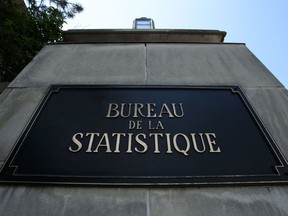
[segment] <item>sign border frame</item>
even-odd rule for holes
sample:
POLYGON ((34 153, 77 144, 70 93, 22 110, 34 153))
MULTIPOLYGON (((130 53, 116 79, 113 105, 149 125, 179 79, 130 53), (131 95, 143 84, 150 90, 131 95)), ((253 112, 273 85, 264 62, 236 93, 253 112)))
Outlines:
POLYGON ((229 85, 217 86, 173 85, 72 85, 58 84, 56 85, 50 85, 39 104, 36 108, 4 162, 0 170, 0 183, 15 183, 45 185, 73 185, 82 186, 86 185, 103 186, 156 186, 170 186, 174 185, 187 186, 212 186, 253 185, 288 184, 288 164, 287 160, 254 108, 242 90, 239 86, 233 86, 229 85), (253 121, 257 124, 258 128, 265 137, 269 144, 269 149, 270 147, 274 154, 273 156, 278 159, 281 164, 282 165, 274 167, 278 174, 256 175, 245 175, 193 176, 125 176, 73 176, 65 175, 61 176, 53 175, 30 175, 14 174, 18 166, 10 166, 11 163, 24 142, 26 137, 43 109, 52 93, 58 92, 65 88, 75 88, 79 89, 84 88, 90 88, 105 89, 109 88, 118 89, 170 89, 187 89, 230 90, 234 93, 239 94, 244 105, 247 109, 253 121), (8 171, 13 173, 12 176, 15 180, 8 179, 5 177, 8 171), (99 179, 105 181, 82 181, 82 178, 99 179), (123 181, 123 179, 144 180, 143 182, 123 181), (197 181, 195 182, 191 179, 208 179, 208 181, 197 181), (157 182, 149 181, 152 179, 162 179, 162 182, 157 182), (25 176, 27 180, 18 180, 18 178, 22 177, 25 176), (172 179, 178 180, 178 182, 164 181, 172 179), (77 181, 65 181, 65 179, 70 179, 73 178, 77 181), (62 179, 59 181, 50 181, 57 178, 62 179), (115 179, 111 181, 111 178, 117 178, 116 182, 115 179), (35 181, 32 179, 39 179, 35 181), (44 180, 48 178, 50 180, 44 180))

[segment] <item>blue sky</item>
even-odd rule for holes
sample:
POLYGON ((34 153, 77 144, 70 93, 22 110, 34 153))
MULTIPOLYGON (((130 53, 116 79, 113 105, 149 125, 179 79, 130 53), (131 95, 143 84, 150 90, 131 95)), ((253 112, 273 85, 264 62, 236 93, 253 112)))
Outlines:
POLYGON ((153 18, 157 29, 215 29, 228 32, 224 42, 243 42, 261 61, 276 77, 287 89, 288 86, 288 0, 219 0, 179 0, 175 1, 169 0, 147 0, 143 1, 137 0, 107 0, 103 1, 83 0, 77 0, 84 7, 84 11, 73 19, 67 21, 64 30, 71 29, 128 29, 132 27, 132 23, 135 18, 144 17, 153 18))

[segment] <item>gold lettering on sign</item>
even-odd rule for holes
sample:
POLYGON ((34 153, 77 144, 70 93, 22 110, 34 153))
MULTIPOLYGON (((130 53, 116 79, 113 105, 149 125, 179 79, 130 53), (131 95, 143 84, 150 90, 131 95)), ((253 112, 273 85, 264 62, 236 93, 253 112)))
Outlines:
POLYGON ((210 153, 216 154, 221 152, 220 146, 216 142, 216 133, 190 133, 190 136, 182 133, 170 134, 172 133, 151 133, 147 134, 141 133, 133 134, 135 133, 111 133, 113 134, 105 133, 102 134, 98 133, 93 133, 89 132, 84 135, 84 133, 77 133, 72 136, 72 144, 67 148, 71 152, 78 153, 84 148, 86 153, 96 153, 100 152, 109 153, 119 153, 123 152, 129 154, 134 152, 142 154, 148 152, 149 148, 155 154, 165 153, 169 154, 178 153, 187 156, 191 155, 194 152, 199 154, 210 153))
POLYGON ((190 143, 188 138, 185 134, 179 133, 175 135, 174 135, 173 139, 173 143, 176 150, 180 153, 185 154, 183 155, 188 156, 188 152, 190 148, 190 143), (184 138, 186 145, 186 148, 184 143, 183 147, 184 148, 179 147, 177 140, 178 136, 180 136, 184 138))
POLYGON ((110 146, 109 137, 108 139, 108 134, 106 133, 105 132, 98 143, 96 149, 92 152, 98 152, 99 147, 106 147, 106 153, 110 153, 112 152, 110 146), (104 144, 103 142, 104 140, 104 144))
POLYGON ((146 138, 146 134, 140 133, 141 134, 137 134, 135 139, 137 140, 135 141, 143 147, 143 150, 139 150, 136 146, 135 148, 135 151, 139 153, 145 153, 147 151, 148 147, 146 143, 138 137, 140 136, 145 140, 146 138))
POLYGON ((154 110, 156 106, 156 104, 154 103, 147 103, 147 117, 152 118, 153 118, 157 117, 155 113, 154 114, 154 110))
POLYGON ((167 145, 167 149, 166 153, 171 154, 173 153, 171 148, 170 133, 166 133, 165 135, 166 137, 167 143, 166 141, 167 145))
POLYGON ((192 143, 194 148, 196 152, 201 153, 205 152, 205 145, 203 141, 202 133, 198 134, 201 136, 202 143, 201 141, 202 145, 202 150, 199 149, 197 143, 195 136, 195 133, 190 133, 192 139, 192 143))
POLYGON ((86 136, 90 136, 90 138, 87 150, 85 151, 88 152, 92 152, 92 146, 94 139, 95 134, 97 136, 99 136, 99 133, 87 133, 86 136))
POLYGON ((152 121, 148 121, 148 129, 151 130, 158 130, 159 129, 164 130, 163 123, 162 125, 161 121, 157 121, 157 124, 155 125, 153 125, 152 121))
POLYGON ((69 151, 73 152, 77 152, 81 150, 82 146, 82 144, 77 138, 77 136, 80 136, 80 138, 83 138, 83 133, 76 133, 72 138, 73 143, 77 145, 78 148, 74 150, 70 145, 69 150, 69 151))
MULTIPOLYGON (((108 108, 108 112, 106 116, 108 118, 114 118, 119 116, 120 112, 118 110, 118 104, 114 103, 109 103, 108 108)), ((131 116, 130 115, 130 112, 129 115, 127 117, 131 116)), ((122 113, 123 115, 123 112, 122 113)))
POLYGON ((150 138, 152 136, 154 136, 154 152, 152 153, 160 153, 159 148, 158 136, 161 136, 162 138, 163 134, 159 133, 151 133, 149 134, 150 138))
POLYGON ((124 133, 114 133, 113 132, 112 137, 115 136, 116 136, 116 141, 114 153, 120 153, 120 142, 121 136, 125 137, 127 135, 124 133))
POLYGON ((215 133, 205 133, 205 134, 207 138, 208 143, 210 148, 210 152, 213 153, 217 152, 221 152, 220 148, 216 146, 216 141, 215 142, 216 137, 215 133), (211 139, 211 135, 214 139, 212 141, 211 139), (215 148, 216 147, 216 150, 215 148))
POLYGON ((155 154, 159 154, 163 153, 170 154, 176 153, 185 156, 190 156, 193 152, 197 154, 212 153, 216 154, 221 152, 220 146, 216 142, 216 133, 195 133, 191 132, 186 134, 179 132, 174 134, 170 133, 160 133, 161 131, 165 131, 162 118, 176 118, 180 118, 184 117, 183 103, 164 103, 160 104, 152 103, 109 103, 107 109, 106 118, 131 118, 134 120, 128 119, 127 129, 133 133, 118 133, 114 132, 110 133, 105 133, 89 132, 85 133, 81 132, 75 133, 72 137, 72 143, 68 148, 69 152, 77 153, 84 149, 85 152, 90 153, 114 153, 118 154, 122 152, 128 154, 135 153, 143 154, 149 151, 155 154), (136 131, 140 131, 145 126, 148 131, 154 130, 156 133, 134 133, 136 131), (134 119, 139 117, 141 120, 134 119), (145 118, 149 118, 146 122, 145 118))
POLYGON ((121 103, 120 105, 116 103, 109 103, 108 106, 106 117, 109 118, 115 118, 119 117, 126 118, 137 118, 141 117, 156 118, 161 118, 165 116, 171 118, 180 118, 184 116, 183 104, 181 103, 172 103, 168 104, 164 103, 160 106, 154 103, 121 103), (156 113, 156 109, 158 110, 156 113))

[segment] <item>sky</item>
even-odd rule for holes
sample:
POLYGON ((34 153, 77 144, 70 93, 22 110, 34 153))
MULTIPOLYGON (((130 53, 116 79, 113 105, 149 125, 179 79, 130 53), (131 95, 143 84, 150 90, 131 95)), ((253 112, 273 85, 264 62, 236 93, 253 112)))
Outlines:
POLYGON ((147 0, 143 1, 137 0, 81 0, 75 1, 79 3, 84 7, 84 11, 76 15, 74 19, 67 20, 67 24, 64 25, 63 30, 74 29, 131 29, 134 18, 146 17, 154 19, 156 29, 195 29, 216 30, 227 31, 225 42, 236 42, 244 43, 287 89, 288 87, 288 0, 186 0, 147 0))

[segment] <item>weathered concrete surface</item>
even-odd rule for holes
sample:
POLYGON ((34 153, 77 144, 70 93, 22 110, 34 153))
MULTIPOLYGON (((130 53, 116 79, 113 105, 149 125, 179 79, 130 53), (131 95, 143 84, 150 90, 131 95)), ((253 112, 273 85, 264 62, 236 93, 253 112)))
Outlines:
POLYGON ((288 132, 288 91, 283 88, 244 88, 244 91, 256 111, 266 127, 287 159, 288 157, 288 138, 287 140, 288 132))
POLYGON ((43 48, 43 49, 10 85, 10 87, 44 87, 53 84, 124 84, 122 83, 139 85, 140 84, 145 84, 146 56, 146 52, 144 44, 134 44, 130 45, 118 44, 112 45, 98 44, 84 44, 82 45, 68 44, 66 45, 49 45, 43 48))
POLYGON ((56 187, 28 187, 18 186, 14 187, 8 186, 0 186, 0 198, 1 196, 0 209, 1 215, 6 216, 14 215, 29 216, 37 215, 46 216, 83 215, 88 216, 92 215, 103 216, 111 215, 128 216, 147 216, 146 195, 146 191, 142 189, 116 188, 111 189, 107 188, 78 188, 56 187))
POLYGON ((35 89, 31 88, 27 89, 10 89, 5 90, 0 96, 0 104, 1 102, 0 111, 0 165, 2 164, 16 142, 28 122, 43 96, 46 90, 47 89, 39 88, 35 89))
MULTIPOLYGON (((288 159, 288 108, 288 92, 283 86, 249 50, 242 44, 85 44, 49 45, 44 48, 0 96, 0 163, 2 163, 28 122, 50 84, 123 84, 144 85, 149 84, 178 85, 239 85, 242 89, 284 154, 288 159)), ((230 187, 206 187, 198 188, 194 187, 176 188, 172 187, 160 188, 141 187, 137 188, 102 187, 91 187, 15 186, 1 184, 0 189, 0 209, 1 215, 9 216, 16 215, 114 215, 145 215, 149 216, 174 215, 288 215, 288 186, 230 187)))
POLYGON ((189 189, 185 188, 179 189, 153 189, 150 193, 150 206, 151 216, 165 216, 186 215, 201 216, 205 215, 222 216, 234 216, 236 215, 251 216, 259 215, 264 216, 272 216, 270 215, 284 216, 288 215, 287 203, 288 201, 288 188, 276 187, 243 187, 241 188, 197 188, 189 189))
POLYGON ((23 216, 40 215, 46 216, 83 215, 115 215, 126 216, 133 215, 158 216, 191 215, 195 216, 210 215, 220 216, 225 215, 230 216, 239 215, 252 216, 256 215, 271 216, 269 215, 286 216, 288 212, 287 204, 288 200, 288 187, 255 187, 195 188, 111 188, 88 187, 86 188, 70 187, 48 187, 2 186, 0 189, 1 200, 0 205, 1 212, 7 215, 19 215, 23 216))
POLYGON ((282 87, 282 85, 268 70, 243 44, 160 44, 147 44, 147 70, 148 82, 149 84, 176 85, 239 85, 242 87, 257 87, 261 86, 272 87, 282 87))

